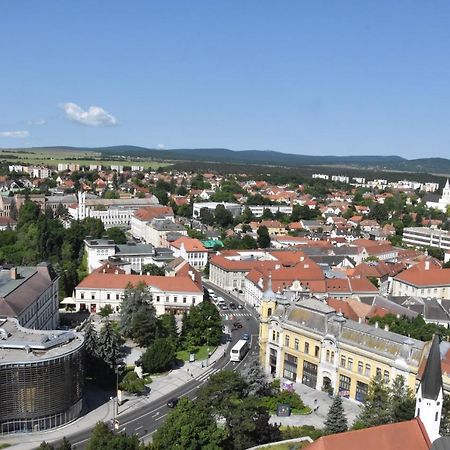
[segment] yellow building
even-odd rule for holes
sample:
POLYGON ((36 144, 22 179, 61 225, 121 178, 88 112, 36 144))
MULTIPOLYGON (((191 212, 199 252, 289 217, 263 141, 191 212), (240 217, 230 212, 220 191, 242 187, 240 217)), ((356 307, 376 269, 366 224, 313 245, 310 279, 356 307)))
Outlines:
POLYGON ((305 384, 315 389, 332 390, 334 394, 363 402, 367 395, 370 380, 378 374, 390 382, 400 375, 404 377, 408 386, 415 391, 416 379, 420 363, 427 352, 429 344, 365 324, 348 320, 325 303, 313 298, 300 298, 293 301, 273 293, 269 281, 269 289, 264 293, 261 308, 259 343, 260 347, 260 361, 265 370, 275 377, 305 384))

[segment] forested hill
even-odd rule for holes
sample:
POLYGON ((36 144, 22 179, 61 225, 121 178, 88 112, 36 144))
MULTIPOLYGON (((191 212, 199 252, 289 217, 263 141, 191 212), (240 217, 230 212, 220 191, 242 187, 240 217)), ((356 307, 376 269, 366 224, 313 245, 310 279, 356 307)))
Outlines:
MULTIPOLYGON (((292 154, 266 150, 250 150, 236 151, 222 148, 180 149, 155 149, 126 145, 90 148, 78 147, 68 147, 58 146, 45 148, 46 151, 77 151, 102 153, 102 157, 117 156, 151 158, 158 160, 176 160, 239 163, 249 163, 263 165, 292 166, 336 166, 383 170, 394 170, 414 172, 432 172, 442 174, 450 174, 450 160, 443 158, 432 158, 408 159, 398 156, 340 156, 292 154)), ((44 149, 36 148, 18 149, 14 150, 31 151, 44 149)))

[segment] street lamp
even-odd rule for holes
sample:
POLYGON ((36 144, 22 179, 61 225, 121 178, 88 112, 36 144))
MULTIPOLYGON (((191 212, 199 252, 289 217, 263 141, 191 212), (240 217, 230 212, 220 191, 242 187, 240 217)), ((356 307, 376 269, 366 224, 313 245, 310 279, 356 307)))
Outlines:
POLYGON ((119 413, 119 404, 120 406, 119 399, 119 371, 121 367, 121 360, 117 359, 115 362, 116 385, 116 406, 115 413, 118 417, 119 413))

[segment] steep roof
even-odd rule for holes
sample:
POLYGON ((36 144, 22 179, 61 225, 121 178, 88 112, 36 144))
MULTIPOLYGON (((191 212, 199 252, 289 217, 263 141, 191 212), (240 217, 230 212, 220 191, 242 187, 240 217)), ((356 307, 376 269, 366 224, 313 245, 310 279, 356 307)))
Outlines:
POLYGON ((439 343, 439 336, 434 335, 427 361, 421 381, 422 394, 424 398, 436 400, 443 386, 442 381, 441 361, 439 343))

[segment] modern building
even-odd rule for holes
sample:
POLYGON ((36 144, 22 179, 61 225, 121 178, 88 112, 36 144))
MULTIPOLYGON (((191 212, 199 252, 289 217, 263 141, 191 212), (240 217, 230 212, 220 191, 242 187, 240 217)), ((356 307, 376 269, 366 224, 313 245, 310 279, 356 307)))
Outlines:
POLYGON ((410 246, 423 247, 435 247, 444 250, 450 250, 450 233, 445 230, 435 229, 424 227, 406 227, 403 231, 403 243, 410 246))
POLYGON ((367 397, 370 381, 376 375, 383 377, 389 384, 398 376, 403 376, 407 385, 414 390, 420 364, 427 350, 426 343, 362 323, 352 321, 347 319, 323 302, 313 298, 297 297, 292 300, 274 294, 270 283, 262 300, 259 338, 260 352, 260 361, 264 369, 273 376, 304 384, 319 390, 327 390, 336 394, 363 403, 367 397))
POLYGON ((81 334, 70 331, 37 331, 21 327, 16 319, 0 319, 0 434, 44 431, 63 425, 79 417, 83 408, 84 380, 84 339, 81 334))
POLYGON ((144 242, 151 244, 157 247, 169 247, 172 237, 175 237, 175 240, 182 236, 187 236, 188 233, 186 227, 167 218, 156 218, 146 225, 145 232, 143 238, 144 242))
POLYGON ((42 262, 36 266, 22 266, 5 269, 0 270, 0 318, 15 318, 21 326, 32 329, 45 330, 55 329, 59 324, 59 315, 58 311, 59 305, 58 293, 59 285, 59 277, 49 263, 42 262))
POLYGON ((280 205, 248 205, 250 206, 242 207, 242 211, 247 207, 249 208, 252 213, 255 217, 261 217, 264 213, 265 210, 269 210, 272 214, 280 213, 288 215, 292 215, 293 208, 292 206, 280 205))
POLYGON ((137 286, 140 282, 145 283, 153 297, 153 304, 156 309, 156 314, 161 315, 169 312, 178 313, 187 312, 191 306, 197 305, 203 301, 203 290, 201 284, 194 281, 196 275, 188 276, 160 276, 124 274, 123 271, 117 270, 113 273, 103 272, 94 272, 86 277, 76 286, 73 300, 77 310, 87 310, 92 313, 97 313, 103 306, 110 305, 114 311, 119 312, 125 289, 130 285, 137 286))
POLYGON ((213 213, 218 205, 223 205, 226 209, 232 213, 233 217, 238 216, 241 212, 241 205, 236 203, 218 202, 204 202, 200 203, 193 203, 193 218, 200 218, 201 210, 206 209, 213 213))
POLYGON ((137 209, 134 213, 131 219, 131 233, 133 237, 143 240, 148 243, 147 228, 150 223, 155 219, 168 219, 175 223, 174 214, 172 208, 166 206, 156 205, 154 206, 149 206, 137 209))

